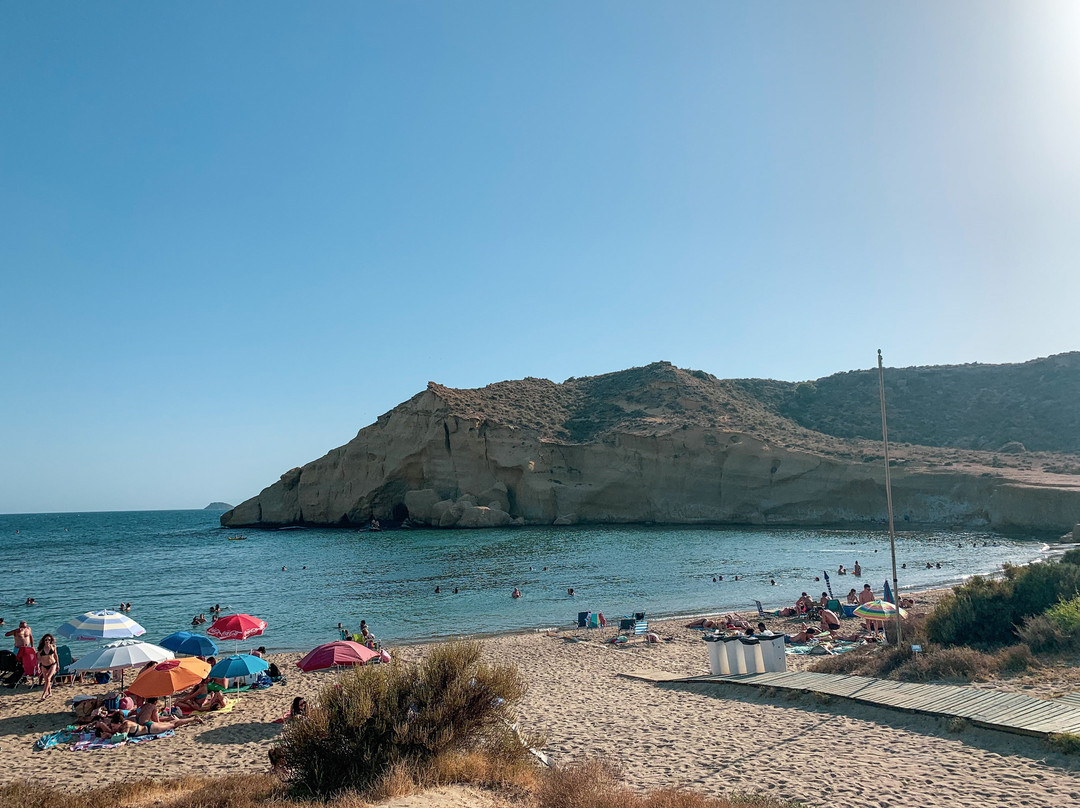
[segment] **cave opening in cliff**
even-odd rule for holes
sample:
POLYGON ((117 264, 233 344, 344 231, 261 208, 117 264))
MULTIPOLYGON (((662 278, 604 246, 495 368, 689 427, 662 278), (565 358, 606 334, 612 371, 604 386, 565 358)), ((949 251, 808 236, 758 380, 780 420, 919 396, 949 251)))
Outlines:
POLYGON ((409 516, 409 511, 407 507, 404 503, 398 503, 392 507, 392 519, 396 522, 404 522, 409 516))

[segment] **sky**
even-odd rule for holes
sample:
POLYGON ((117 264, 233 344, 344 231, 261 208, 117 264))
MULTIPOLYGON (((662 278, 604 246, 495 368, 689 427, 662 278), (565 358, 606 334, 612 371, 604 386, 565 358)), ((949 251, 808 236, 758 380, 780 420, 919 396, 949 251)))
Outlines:
POLYGON ((4 3, 0 12, 0 512, 199 508, 216 499, 236 503, 339 444, 433 380, 457 388, 534 375, 558 381, 666 360, 720 376, 802 380, 874 365, 880 347, 889 366, 1021 361, 1080 348, 1076 311, 1080 290, 1080 5, 1069 2, 645 2, 350 2, 315 3, 69 4, 4 3))

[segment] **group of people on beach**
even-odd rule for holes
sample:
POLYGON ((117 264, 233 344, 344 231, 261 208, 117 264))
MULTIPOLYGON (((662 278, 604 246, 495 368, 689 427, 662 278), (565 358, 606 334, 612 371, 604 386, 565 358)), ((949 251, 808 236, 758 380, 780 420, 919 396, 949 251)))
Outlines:
POLYGON ((340 621, 337 626, 341 640, 351 640, 360 643, 373 650, 377 650, 378 642, 367 623, 365 619, 361 619, 359 629, 357 633, 350 633, 340 621))

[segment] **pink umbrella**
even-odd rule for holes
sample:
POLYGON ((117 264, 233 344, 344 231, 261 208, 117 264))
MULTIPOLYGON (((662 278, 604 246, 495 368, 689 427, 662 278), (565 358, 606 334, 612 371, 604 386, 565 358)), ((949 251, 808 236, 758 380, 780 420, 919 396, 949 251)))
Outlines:
POLYGON ((338 640, 317 647, 296 663, 301 670, 307 672, 325 669, 338 666, 361 665, 380 656, 379 653, 357 642, 338 640))
POLYGON ((263 633, 266 627, 266 622, 247 614, 237 614, 223 617, 215 621, 205 632, 209 635, 224 640, 230 639, 237 640, 243 640, 263 633))

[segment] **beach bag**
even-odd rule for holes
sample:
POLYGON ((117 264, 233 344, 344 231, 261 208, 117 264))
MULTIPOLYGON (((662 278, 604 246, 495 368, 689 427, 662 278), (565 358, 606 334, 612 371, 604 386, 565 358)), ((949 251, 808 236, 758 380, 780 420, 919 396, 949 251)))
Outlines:
POLYGON ((95 710, 104 703, 99 699, 93 698, 88 698, 74 703, 74 715, 78 723, 85 723, 91 719, 95 710))

